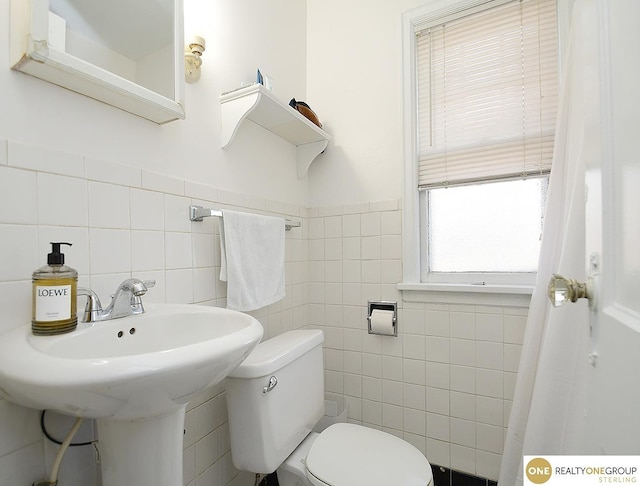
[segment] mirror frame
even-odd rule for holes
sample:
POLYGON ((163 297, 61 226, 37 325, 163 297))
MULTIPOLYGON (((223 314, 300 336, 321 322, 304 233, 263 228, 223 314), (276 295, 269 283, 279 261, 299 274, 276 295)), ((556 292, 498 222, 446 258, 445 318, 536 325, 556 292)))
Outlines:
POLYGON ((37 77, 160 124, 185 118, 184 97, 185 86, 184 75, 184 41, 183 0, 174 0, 174 74, 175 98, 171 99, 76 57, 52 47, 49 41, 49 0, 11 0, 11 13, 10 64, 12 69, 37 77))

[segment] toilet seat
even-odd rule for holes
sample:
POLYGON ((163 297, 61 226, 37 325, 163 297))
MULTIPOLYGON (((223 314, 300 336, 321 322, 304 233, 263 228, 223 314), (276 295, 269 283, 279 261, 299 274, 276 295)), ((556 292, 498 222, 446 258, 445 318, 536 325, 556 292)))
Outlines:
POLYGON ((388 433, 355 424, 339 423, 331 426, 321 433, 313 443, 306 459, 306 467, 307 477, 312 484, 318 486, 352 486, 356 485, 379 486, 430 486, 432 482, 432 471, 429 463, 421 452, 411 444, 388 433))

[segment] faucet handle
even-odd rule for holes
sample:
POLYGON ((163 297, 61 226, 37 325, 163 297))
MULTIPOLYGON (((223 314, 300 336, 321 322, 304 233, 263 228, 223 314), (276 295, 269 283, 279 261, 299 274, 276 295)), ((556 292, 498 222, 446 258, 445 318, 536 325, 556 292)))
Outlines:
POLYGON ((119 288, 115 295, 117 295, 121 289, 131 292, 131 295, 137 297, 144 295, 147 291, 147 290, 155 285, 155 280, 142 281, 136 278, 129 278, 122 283, 119 288))
POLYGON ((82 321, 83 322, 95 322, 102 312, 102 306, 100 300, 95 292, 88 288, 79 287, 77 290, 77 296, 87 296, 87 300, 82 321))
POLYGON ((141 297, 145 294, 148 289, 154 287, 156 283, 156 280, 139 281, 138 279, 136 287, 140 287, 137 291, 133 290, 131 297, 131 314, 137 314, 144 313, 144 308, 141 297))

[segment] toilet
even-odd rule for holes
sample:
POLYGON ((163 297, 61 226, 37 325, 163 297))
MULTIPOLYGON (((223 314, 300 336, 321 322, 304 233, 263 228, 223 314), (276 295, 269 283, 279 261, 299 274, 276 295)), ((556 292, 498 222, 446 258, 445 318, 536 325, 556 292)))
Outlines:
POLYGON ((374 429, 350 423, 335 423, 320 433, 311 431, 324 414, 324 385, 322 343, 325 338, 320 330, 297 330, 287 332, 259 344, 243 363, 227 377, 226 387, 232 459, 236 468, 250 472, 268 474, 277 470, 279 486, 433 486, 431 466, 421 452, 411 444, 393 435, 374 429))

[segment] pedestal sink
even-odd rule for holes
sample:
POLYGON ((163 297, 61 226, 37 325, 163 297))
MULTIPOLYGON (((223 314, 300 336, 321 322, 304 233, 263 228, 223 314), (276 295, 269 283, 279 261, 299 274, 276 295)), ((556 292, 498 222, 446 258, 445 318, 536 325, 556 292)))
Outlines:
POLYGON ((145 314, 89 324, 80 324, 74 332, 56 336, 33 336, 29 324, 0 336, 0 395, 15 403, 37 409, 52 409, 74 416, 97 419, 103 486, 182 486, 182 447, 185 407, 192 398, 206 388, 219 382, 245 359, 261 339, 263 330, 259 322, 249 315, 225 309, 196 305, 148 304, 145 314))

